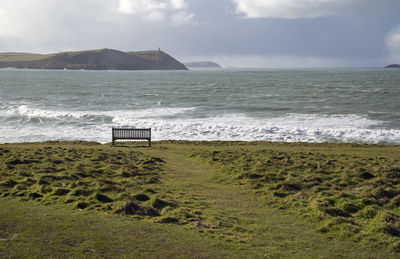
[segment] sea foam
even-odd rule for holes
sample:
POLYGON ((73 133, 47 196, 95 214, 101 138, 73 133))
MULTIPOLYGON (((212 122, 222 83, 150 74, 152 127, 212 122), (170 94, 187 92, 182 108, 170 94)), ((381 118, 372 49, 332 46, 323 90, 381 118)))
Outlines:
POLYGON ((239 141, 274 141, 297 142, 340 142, 363 143, 385 143, 400 144, 400 130, 394 129, 384 129, 382 121, 373 120, 365 116, 353 114, 338 114, 334 115, 314 114, 298 114, 292 113, 276 117, 251 117, 245 114, 238 113, 204 116, 198 116, 195 107, 173 107, 130 110, 98 111, 79 111, 49 110, 23 105, 16 105, 0 109, 0 114, 8 123, 2 123, 0 143, 13 142, 55 140, 85 140, 105 143, 110 141, 111 127, 117 126, 124 126, 142 128, 152 128, 154 140, 216 140, 239 141))
POLYGON ((115 125, 136 125, 139 127, 149 127, 153 128, 158 139, 206 140, 215 140, 272 141, 299 142, 324 142, 328 141, 339 142, 376 143, 388 142, 395 143, 400 143, 400 131, 388 129, 372 129, 373 126, 381 125, 383 123, 357 115, 319 115, 289 114, 283 117, 269 118, 254 118, 241 114, 228 114, 219 116, 206 118, 157 120, 152 119, 148 120, 116 117, 112 120, 115 125))
POLYGON ((16 116, 29 119, 32 118, 50 119, 67 120, 84 120, 88 119, 108 117, 113 118, 116 114, 122 117, 141 118, 151 118, 156 117, 171 116, 195 110, 195 108, 153 108, 141 110, 125 110, 103 111, 79 111, 51 110, 47 110, 39 108, 33 108, 26 105, 21 105, 19 106, 11 107, 2 110, 4 111, 1 114, 8 116, 16 116))

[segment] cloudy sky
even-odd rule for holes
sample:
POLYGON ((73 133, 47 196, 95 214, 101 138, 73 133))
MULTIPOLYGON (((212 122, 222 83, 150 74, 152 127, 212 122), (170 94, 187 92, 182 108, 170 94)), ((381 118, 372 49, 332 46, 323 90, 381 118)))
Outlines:
POLYGON ((122 50, 144 50, 160 48, 181 61, 212 60, 227 66, 258 67, 381 66, 390 63, 400 63, 400 0, 0 0, 0 52, 31 52, 48 53, 71 50, 110 48, 122 50))

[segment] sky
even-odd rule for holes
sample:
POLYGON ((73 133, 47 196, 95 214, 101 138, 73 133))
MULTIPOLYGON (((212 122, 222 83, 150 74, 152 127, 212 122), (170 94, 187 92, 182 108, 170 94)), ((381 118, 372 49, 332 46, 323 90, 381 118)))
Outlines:
POLYGON ((0 52, 20 52, 51 53, 63 51, 110 48, 126 51, 161 49, 183 62, 205 60, 215 61, 225 66, 246 67, 377 67, 400 62, 400 0, 0 0, 0 52))

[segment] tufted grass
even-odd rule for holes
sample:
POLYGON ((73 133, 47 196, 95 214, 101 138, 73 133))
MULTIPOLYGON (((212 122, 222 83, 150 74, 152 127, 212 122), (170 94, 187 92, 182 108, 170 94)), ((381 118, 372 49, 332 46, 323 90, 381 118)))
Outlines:
POLYGON ((398 185, 399 147, 357 145, 247 142, 202 142, 164 141, 154 143, 153 148, 144 148, 134 143, 120 144, 116 147, 89 142, 54 142, 11 144, 0 145, 0 257, 68 257, 223 258, 266 258, 289 257, 338 258, 348 257, 367 258, 396 258, 399 246, 398 227, 399 220, 398 185))
POLYGON ((383 249, 394 252, 400 252, 400 147, 394 147, 341 144, 270 144, 270 146, 259 143, 256 148, 250 145, 245 145, 238 149, 233 145, 226 149, 218 149, 195 152, 192 156, 211 165, 216 166, 224 178, 227 174, 239 184, 245 186, 256 195, 263 198, 268 204, 279 209, 293 212, 301 216, 317 220, 316 230, 330 238, 349 240, 359 243, 366 247, 377 249, 383 249))

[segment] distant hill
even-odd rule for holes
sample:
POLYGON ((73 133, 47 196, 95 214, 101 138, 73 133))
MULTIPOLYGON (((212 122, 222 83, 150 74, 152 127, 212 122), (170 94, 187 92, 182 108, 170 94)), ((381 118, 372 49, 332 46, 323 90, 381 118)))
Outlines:
POLYGON ((214 62, 206 61, 199 61, 195 62, 186 62, 183 64, 187 67, 198 68, 218 68, 222 67, 218 64, 214 62))
POLYGON ((92 50, 72 52, 64 52, 53 54, 49 54, 45 55, 41 54, 19 53, 0 53, 0 68, 6 68, 11 67, 15 68, 38 69, 66 69, 77 70, 81 69, 88 70, 188 70, 184 65, 163 51, 150 51, 126 52, 110 49, 101 49, 99 50, 92 50))
POLYGON ((400 64, 391 64, 393 65, 389 65, 384 68, 400 68, 400 64))

